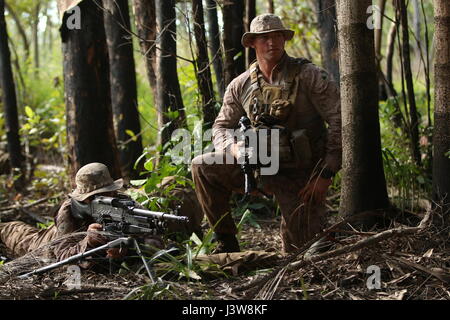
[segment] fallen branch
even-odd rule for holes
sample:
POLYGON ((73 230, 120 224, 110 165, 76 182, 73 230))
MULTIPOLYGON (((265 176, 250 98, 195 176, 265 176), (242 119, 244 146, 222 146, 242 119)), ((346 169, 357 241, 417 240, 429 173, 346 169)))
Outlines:
POLYGON ((303 255, 311 246, 313 244, 325 236, 329 235, 330 233, 335 232, 338 228, 351 222, 356 221, 359 219, 363 219, 370 216, 382 214, 383 211, 366 211, 356 215, 348 217, 319 233, 312 239, 307 242, 301 247, 280 262, 283 265, 276 268, 269 274, 261 278, 233 289, 234 292, 244 291, 251 288, 253 289, 258 288, 261 283, 265 283, 273 279, 278 275, 280 271, 292 262, 296 260, 299 256, 303 255))
POLYGON ((18 209, 27 209, 35 206, 42 203, 46 202, 48 199, 53 198, 57 198, 61 196, 63 194, 61 193, 51 197, 47 197, 40 199, 28 204, 23 205, 19 203, 20 204, 18 204, 0 209, 0 212, 8 211, 18 209))
POLYGON ((50 288, 38 294, 37 295, 42 298, 53 298, 61 296, 65 296, 78 294, 93 293, 111 291, 113 291, 113 288, 107 287, 83 287, 85 288, 75 289, 66 289, 54 288, 50 288))
POLYGON ((362 240, 361 240, 354 244, 350 245, 334 250, 320 254, 311 256, 306 259, 302 259, 298 261, 293 262, 288 265, 288 269, 294 269, 301 268, 310 264, 313 262, 317 262, 325 260, 344 254, 349 253, 388 239, 394 237, 399 237, 414 234, 421 232, 429 226, 430 221, 431 211, 427 211, 419 226, 415 227, 400 228, 390 229, 379 233, 362 240))
POLYGON ((392 257, 384 255, 382 256, 386 258, 395 263, 397 263, 406 266, 412 269, 418 270, 430 276, 433 276, 445 283, 450 283, 450 274, 444 270, 439 268, 427 268, 421 265, 411 261, 404 259, 400 257, 392 257))
MULTIPOLYGON (((277 276, 280 270, 284 269, 291 270, 297 270, 313 263, 323 261, 332 258, 364 248, 388 239, 394 237, 399 237, 419 233, 426 229, 431 224, 431 210, 428 210, 420 223, 417 227, 397 228, 388 230, 381 232, 350 245, 348 245, 338 249, 304 258, 304 252, 300 253, 301 259, 293 262, 299 255, 295 255, 287 260, 283 266, 277 268, 270 274, 262 279, 258 279, 253 282, 235 289, 237 291, 241 291, 249 289, 253 292, 258 290, 268 282, 272 282, 277 276)), ((300 249, 304 251, 308 248, 307 245, 309 244, 321 235, 331 232, 339 226, 349 221, 345 220, 327 229, 305 245, 300 249)), ((362 215, 366 215, 370 212, 366 212, 350 218, 360 217, 362 215)), ((275 286, 272 290, 276 290, 275 286)))

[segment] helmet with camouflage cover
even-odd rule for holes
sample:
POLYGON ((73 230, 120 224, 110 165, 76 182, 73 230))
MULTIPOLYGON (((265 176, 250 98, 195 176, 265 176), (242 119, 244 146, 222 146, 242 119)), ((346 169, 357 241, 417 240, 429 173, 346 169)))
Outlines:
POLYGON ((96 194, 107 192, 115 191, 120 189, 123 185, 123 179, 119 179, 115 181, 111 178, 109 171, 106 165, 100 163, 94 162, 86 165, 79 169, 76 175, 75 180, 76 184, 76 188, 69 196, 74 199, 78 201, 83 201, 89 197, 96 194))

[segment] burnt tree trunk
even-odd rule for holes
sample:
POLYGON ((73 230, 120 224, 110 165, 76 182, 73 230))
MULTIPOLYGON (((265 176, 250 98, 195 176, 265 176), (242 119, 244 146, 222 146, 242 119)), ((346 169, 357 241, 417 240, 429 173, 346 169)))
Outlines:
MULTIPOLYGON (((353 215, 368 210, 387 208, 389 205, 382 159, 379 117, 378 110, 378 84, 374 45, 374 32, 367 27, 366 22, 368 18, 366 11, 372 0, 337 0, 337 11, 340 51, 341 93, 343 148, 343 165, 341 211, 343 215, 353 215)), ((362 222, 367 226, 372 226, 377 220, 371 218, 362 222)))
POLYGON ((434 122, 433 145, 434 152, 433 159, 433 200, 440 205, 442 205, 442 212, 447 214, 447 219, 450 212, 450 112, 450 45, 449 41, 450 35, 450 3, 446 0, 434 0, 435 39, 436 57, 434 68, 435 72, 435 101, 434 122))
POLYGON ((133 0, 133 4, 134 8, 136 29, 138 34, 141 53, 144 57, 146 65, 147 75, 148 80, 153 93, 154 101, 156 98, 156 43, 155 45, 156 37, 156 23, 155 0, 133 0))
MULTIPOLYGON (((10 51, 9 50, 7 28, 4 13, 4 0, 0 0, 0 91, 2 94, 0 101, 2 101, 4 107, 5 121, 5 125, 10 166, 13 171, 20 171, 17 173, 23 173, 23 158, 20 141, 19 132, 18 112, 17 107, 17 100, 13 75, 11 65, 10 51)), ((20 183, 15 187, 20 189, 20 183)))
POLYGON ((210 53, 211 57, 217 84, 218 92, 222 99, 225 92, 224 81, 223 59, 222 55, 220 35, 217 12, 217 5, 215 0, 206 0, 207 5, 206 9, 208 24, 208 34, 210 53))
POLYGON ((268 12, 273 14, 274 12, 274 0, 267 0, 268 12))
POLYGON ((413 77, 411 67, 409 41, 409 32, 407 10, 405 0, 396 0, 396 5, 400 19, 401 27, 402 25, 402 48, 401 48, 403 59, 403 67, 405 75, 409 108, 410 126, 409 130, 411 147, 413 158, 415 161, 416 165, 421 166, 421 155, 419 147, 419 131, 418 127, 419 123, 413 83, 413 77))
POLYGON ((224 68, 225 76, 225 87, 237 76, 245 71, 245 50, 241 43, 241 38, 244 30, 243 21, 244 6, 242 0, 227 0, 224 4, 222 9, 224 30, 223 33, 223 45, 225 53, 225 64, 224 68))
POLYGON ((335 0, 316 0, 316 8, 318 15, 318 24, 320 36, 323 67, 331 74, 334 80, 338 83, 340 78, 339 69, 339 59, 336 18, 336 11, 335 0))
POLYGON ((113 123, 113 116, 111 106, 108 51, 103 21, 103 12, 94 1, 84 1, 79 4, 81 15, 81 29, 68 30, 66 22, 69 15, 64 16, 61 31, 63 55, 63 62, 65 93, 69 171, 73 178, 80 167, 92 162, 99 162, 107 165, 112 177, 116 179, 121 177, 120 167, 113 123))
MULTIPOLYGON (((246 3, 245 14, 245 32, 249 32, 250 31, 250 27, 251 21, 255 18, 256 14, 256 0, 246 0, 245 5, 246 3)), ((246 64, 247 68, 249 67, 252 62, 256 59, 256 54, 254 49, 252 48, 245 48, 246 54, 246 64)))
POLYGON ((194 26, 194 31, 197 48, 197 57, 196 64, 198 85, 202 101, 202 105, 204 125, 205 128, 211 128, 216 116, 215 111, 215 101, 209 62, 205 28, 204 19, 202 0, 193 0, 194 26))
POLYGON ((139 172, 133 169, 135 162, 143 152, 141 134, 140 136, 141 128, 139 118, 135 66, 132 40, 129 32, 130 28, 130 21, 128 4, 128 0, 104 0, 103 2, 106 9, 105 16, 105 28, 107 39, 109 53, 112 111, 113 109, 116 136, 119 149, 121 167, 123 176, 134 179, 138 177, 139 172), (130 131, 135 136, 133 140, 127 131, 130 131))
POLYGON ((186 118, 177 72, 176 25, 175 0, 156 0, 156 10, 158 39, 157 44, 157 98, 158 122, 160 130, 159 142, 163 146, 170 141, 172 132, 178 128, 184 127, 186 122, 186 118))

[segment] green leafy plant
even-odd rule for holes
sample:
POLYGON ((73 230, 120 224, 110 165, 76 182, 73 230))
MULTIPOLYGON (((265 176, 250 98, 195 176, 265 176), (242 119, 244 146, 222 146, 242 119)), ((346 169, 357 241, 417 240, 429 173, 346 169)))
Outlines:
POLYGON ((40 229, 47 229, 54 225, 54 221, 52 220, 53 221, 49 221, 45 223, 41 223, 39 222, 37 223, 37 227, 40 229))

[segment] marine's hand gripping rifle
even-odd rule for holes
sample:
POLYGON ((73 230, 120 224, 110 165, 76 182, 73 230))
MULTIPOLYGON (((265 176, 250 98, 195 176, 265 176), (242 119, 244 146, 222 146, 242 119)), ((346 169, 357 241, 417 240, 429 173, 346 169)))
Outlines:
MULTIPOLYGON (((241 165, 241 169, 243 172, 245 181, 244 184, 245 190, 245 194, 248 195, 257 190, 257 184, 256 180, 254 176, 254 169, 256 169, 256 166, 250 163, 247 153, 245 153, 244 161, 241 165)), ((245 149, 249 148, 249 138, 244 133, 250 129, 251 129, 251 123, 250 119, 246 116, 242 116, 239 121, 239 125, 240 131, 244 134, 245 144, 245 149)))

